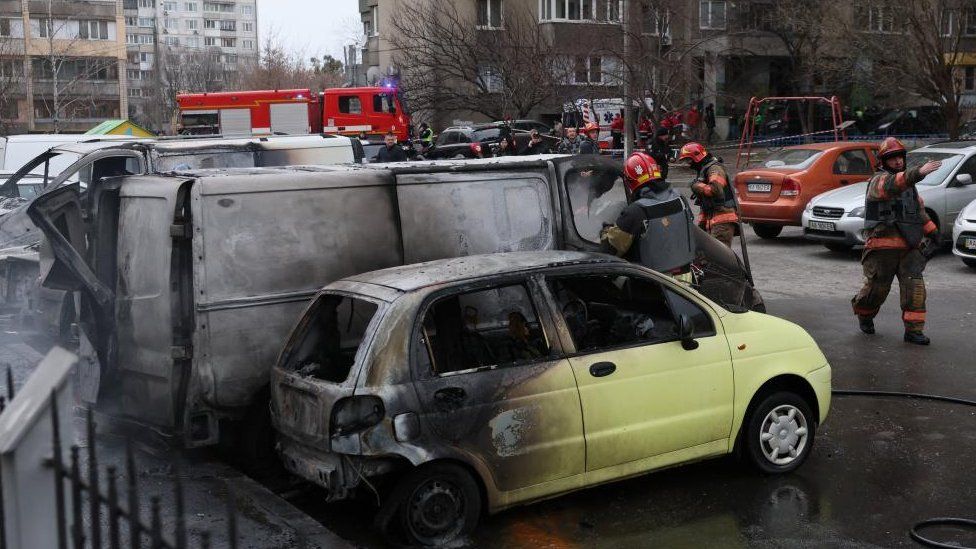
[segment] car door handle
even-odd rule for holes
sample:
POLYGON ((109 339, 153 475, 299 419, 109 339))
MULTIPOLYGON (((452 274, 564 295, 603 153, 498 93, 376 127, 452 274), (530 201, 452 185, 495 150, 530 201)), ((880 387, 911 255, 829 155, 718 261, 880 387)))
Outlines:
POLYGON ((434 393, 434 397, 436 402, 444 407, 457 407, 466 399, 466 392, 461 387, 448 387, 439 390, 434 393))
POLYGON ((616 368, 615 364, 611 362, 599 362, 591 365, 589 369, 590 373, 593 377, 602 377, 607 376, 615 372, 616 368))

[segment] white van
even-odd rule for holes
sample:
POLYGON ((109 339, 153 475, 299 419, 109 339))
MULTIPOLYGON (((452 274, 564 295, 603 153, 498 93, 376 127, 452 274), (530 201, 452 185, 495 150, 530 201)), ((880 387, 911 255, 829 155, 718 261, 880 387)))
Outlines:
MULTIPOLYGON (((26 134, 0 137, 0 172, 11 174, 17 172, 20 168, 39 155, 56 146, 104 137, 81 134, 26 134)), ((69 165, 73 160, 66 158, 61 164, 53 163, 49 168, 54 173, 58 173, 69 165)), ((31 171, 39 174, 43 174, 43 166, 40 166, 31 171)))

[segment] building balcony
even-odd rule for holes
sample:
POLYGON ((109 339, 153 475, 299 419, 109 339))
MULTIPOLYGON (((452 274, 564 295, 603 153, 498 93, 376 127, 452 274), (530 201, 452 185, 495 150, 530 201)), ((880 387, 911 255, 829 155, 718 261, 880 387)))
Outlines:
POLYGON ((63 17, 77 19, 80 14, 85 14, 85 18, 96 19, 115 19, 116 13, 116 4, 112 2, 91 2, 83 0, 74 0, 70 2, 51 2, 43 0, 29 0, 28 5, 29 13, 35 17, 47 17, 50 12, 55 17, 63 17))

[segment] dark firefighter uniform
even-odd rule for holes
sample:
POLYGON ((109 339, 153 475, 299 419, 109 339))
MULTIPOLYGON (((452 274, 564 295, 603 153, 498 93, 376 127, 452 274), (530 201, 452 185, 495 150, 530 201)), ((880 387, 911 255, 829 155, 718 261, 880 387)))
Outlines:
POLYGON ((687 200, 674 190, 663 178, 660 169, 651 157, 645 153, 634 153, 625 165, 625 173, 633 200, 620 214, 615 224, 606 228, 602 235, 603 250, 660 272, 674 276, 688 273, 695 258, 696 249, 693 228, 693 215, 687 200))
POLYGON ((901 309, 906 332, 905 339, 914 343, 928 344, 928 340, 922 334, 926 317, 926 290, 923 278, 926 259, 921 250, 924 237, 937 233, 937 227, 927 214, 915 185, 924 178, 917 167, 894 173, 887 172, 876 175, 869 181, 865 204, 865 227, 867 240, 862 258, 864 286, 852 301, 854 313, 860 318, 862 331, 874 333, 873 319, 886 299, 895 276, 899 280, 901 309))
POLYGON ((736 212, 733 191, 730 185, 728 173, 719 161, 713 158, 702 166, 699 172, 698 180, 692 185, 692 192, 701 208, 700 214, 697 221, 699 226, 727 246, 731 247, 739 220, 736 212))

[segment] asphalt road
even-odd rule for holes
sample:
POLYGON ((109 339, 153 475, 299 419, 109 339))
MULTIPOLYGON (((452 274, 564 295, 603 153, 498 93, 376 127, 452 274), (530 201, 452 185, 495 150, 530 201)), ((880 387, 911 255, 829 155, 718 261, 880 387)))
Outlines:
MULTIPOLYGON (((794 474, 778 477, 759 476, 728 460, 716 460, 659 472, 510 510, 484 520, 467 545, 491 548, 544 547, 916 547, 907 532, 914 522, 933 516, 976 517, 976 471, 972 466, 976 448, 976 408, 908 400, 837 397, 808 462, 794 474)), ((976 400, 976 382, 971 372, 976 363, 976 273, 947 253, 933 259, 927 270, 930 348, 913 347, 903 343, 896 287, 878 318, 878 335, 859 334, 848 302, 862 282, 858 254, 834 254, 820 245, 803 241, 799 229, 789 229, 777 240, 762 241, 746 230, 757 285, 767 300, 770 313, 798 323, 814 336, 834 366, 834 388, 897 390, 944 394, 976 400)), ((293 502, 341 536, 363 547, 381 546, 377 534, 362 526, 370 522, 374 507, 368 502, 322 505, 320 492, 310 491, 293 502)), ((976 547, 976 533, 966 537, 958 532, 941 532, 976 547)))

